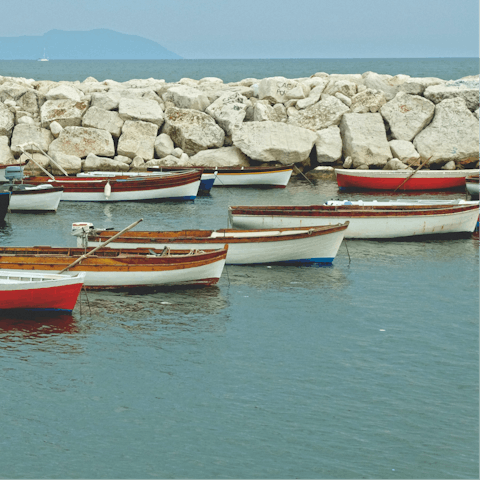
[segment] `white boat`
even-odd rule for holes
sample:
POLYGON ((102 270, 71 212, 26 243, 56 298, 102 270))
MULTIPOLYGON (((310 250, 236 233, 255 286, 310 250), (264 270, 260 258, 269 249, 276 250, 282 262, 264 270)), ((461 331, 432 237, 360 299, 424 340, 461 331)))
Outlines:
POLYGON ((479 196, 480 191, 479 184, 479 175, 473 175, 466 177, 466 190, 469 195, 473 198, 478 198, 479 196))
POLYGON ((349 226, 345 234, 345 238, 377 239, 384 238, 401 238, 421 235, 455 233, 473 232, 475 228, 479 214, 479 202, 466 202, 466 204, 406 205, 321 205, 299 206, 229 206, 229 223, 235 228, 245 229, 307 227, 331 225, 349 221, 349 226))
MULTIPOLYGON (((324 227, 251 230, 244 230, 224 229, 215 231, 207 230, 161 231, 134 231, 126 232, 108 245, 113 248, 198 249, 219 249, 228 244, 228 250, 226 263, 238 265, 272 263, 308 263, 331 264, 336 256, 348 226, 348 221, 341 224, 324 227)), ((103 243, 119 232, 101 229, 95 229, 91 223, 79 222, 72 225, 73 234, 77 236, 77 246, 82 247, 95 247, 103 243)))
POLYGON ((44 48, 44 55, 43 57, 38 59, 37 61, 43 62, 47 62, 50 60, 46 57, 45 50, 44 48))
POLYGON ((48 273, 28 272, 16 270, 0 269, 0 310, 19 310, 52 311, 71 312, 75 305, 86 276, 86 272, 79 272, 73 275, 63 275, 52 273, 48 273))
POLYGON ((16 270, 21 275, 34 273, 47 274, 56 273, 68 268, 70 273, 86 272, 84 286, 95 289, 129 289, 149 287, 160 287, 182 285, 192 285, 205 286, 217 283, 222 273, 225 262, 227 250, 223 248, 218 250, 202 251, 190 251, 186 250, 165 252, 148 249, 132 249, 126 250, 105 248, 87 257, 83 248, 78 248, 38 246, 39 247, 0 247, 0 269, 16 270), (70 266, 77 261, 81 261, 74 266, 70 266))
POLYGON ((26 177, 22 180, 24 184, 37 185, 47 183, 64 189, 61 201, 84 201, 107 202, 157 200, 194 200, 197 195, 200 183, 201 171, 191 169, 183 172, 173 172, 167 175, 155 176, 109 175, 107 171, 101 176, 56 177, 52 179, 44 176, 36 177, 26 177))
POLYGON ((46 184, 36 186, 28 185, 7 184, 0 187, 0 190, 11 192, 9 207, 9 212, 39 212, 43 211, 50 212, 56 212, 63 193, 63 188, 59 187, 54 188, 52 185, 46 184))

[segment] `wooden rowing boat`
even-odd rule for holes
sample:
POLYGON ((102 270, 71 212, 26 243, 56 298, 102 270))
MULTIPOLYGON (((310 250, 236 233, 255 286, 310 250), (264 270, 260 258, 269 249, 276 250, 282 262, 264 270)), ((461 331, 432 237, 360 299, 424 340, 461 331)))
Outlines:
MULTIPOLYGON (((347 223, 324 227, 268 229, 258 230, 246 230, 224 229, 215 231, 209 230, 161 231, 128 231, 108 245, 117 248, 150 248, 161 249, 165 248, 180 249, 218 249, 228 244, 226 263, 239 265, 273 263, 307 263, 332 264, 348 227, 347 223)), ((72 227, 74 235, 78 237, 78 246, 95 247, 118 233, 110 230, 94 229, 92 224, 86 223, 74 223, 72 227)))
POLYGON ((73 275, 60 275, 53 273, 42 273, 30 272, 16 269, 10 270, 1 268, 0 271, 0 310, 19 310, 50 311, 71 312, 75 306, 86 276, 85 272, 78 272, 73 275))
POLYGON ((239 166, 223 167, 207 167, 203 166, 193 167, 162 166, 156 167, 150 167, 148 171, 173 171, 188 168, 202 168, 205 174, 211 174, 215 175, 215 180, 212 186, 247 186, 262 187, 285 188, 288 183, 293 171, 293 165, 287 165, 283 166, 259 166, 243 167, 239 166))
POLYGON ((57 177, 53 180, 45 176, 35 177, 25 177, 22 183, 31 185, 50 184, 55 187, 62 187, 64 191, 61 201, 84 201, 107 202, 152 200, 192 200, 196 198, 200 183, 201 171, 190 169, 189 170, 161 176, 132 176, 124 175, 88 177, 57 177))
MULTIPOLYGON (((142 287, 158 287, 182 285, 212 285, 218 282, 224 266, 227 252, 227 248, 211 251, 190 251, 186 250, 165 252, 149 249, 122 250, 108 248, 82 259, 80 263, 68 269, 71 273, 86 272, 85 283, 86 288, 109 289, 128 289, 142 287)), ((23 272, 53 273, 61 271, 84 255, 86 249, 78 248, 64 248, 40 246, 38 247, 0 247, 0 268, 17 270, 23 272)))
POLYGON ((465 177, 474 174, 478 174, 479 170, 419 170, 412 175, 412 170, 368 170, 346 169, 335 169, 336 179, 340 189, 389 190, 398 190, 402 191, 417 190, 434 190, 465 189, 465 177))
POLYGON ((406 205, 321 205, 299 206, 229 206, 229 223, 235 228, 249 229, 260 228, 275 228, 308 227, 323 225, 331 225, 349 221, 349 226, 345 234, 345 238, 400 238, 420 235, 454 233, 473 232, 478 218, 479 209, 477 201, 468 204, 406 205))

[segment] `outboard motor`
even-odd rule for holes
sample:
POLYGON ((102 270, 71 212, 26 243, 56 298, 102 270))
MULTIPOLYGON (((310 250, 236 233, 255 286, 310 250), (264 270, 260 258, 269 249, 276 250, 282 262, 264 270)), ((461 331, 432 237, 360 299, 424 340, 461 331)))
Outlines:
POLYGON ((4 174, 7 181, 11 183, 16 180, 22 181, 23 177, 23 170, 22 166, 8 166, 5 168, 5 172, 4 174))

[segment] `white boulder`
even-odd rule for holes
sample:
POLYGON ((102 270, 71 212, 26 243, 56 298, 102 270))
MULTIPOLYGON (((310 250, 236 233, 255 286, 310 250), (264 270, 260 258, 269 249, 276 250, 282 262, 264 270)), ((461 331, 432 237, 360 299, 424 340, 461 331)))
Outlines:
POLYGON ((154 146, 157 135, 158 128, 155 124, 148 122, 127 120, 123 126, 122 133, 118 141, 117 152, 120 155, 126 156, 133 159, 134 157, 139 156, 146 160, 152 159, 154 156, 154 146))
POLYGON ((40 109, 41 125, 43 127, 47 127, 54 121, 58 122, 62 127, 73 126, 80 126, 82 118, 89 106, 89 103, 85 101, 79 102, 67 99, 61 100, 49 100, 44 103, 40 109))
POLYGON ((136 120, 145 122, 149 122, 158 126, 159 128, 164 122, 164 117, 163 112, 160 106, 156 101, 139 97, 140 98, 124 98, 126 97, 120 99, 118 109, 118 113, 123 120, 136 120))
POLYGON ((341 159, 342 155, 342 141, 339 126, 330 126, 330 127, 317 131, 317 138, 315 142, 315 145, 317 157, 317 162, 320 164, 331 164, 341 159))
POLYGON ((431 123, 415 137, 413 142, 419 154, 424 158, 430 158, 430 163, 442 166, 446 163, 453 160, 458 164, 468 164, 478 161, 479 155, 479 121, 468 109, 463 98, 457 97, 439 102, 435 108, 435 115, 431 123))
POLYGON ((424 96, 436 104, 446 99, 459 97, 463 99, 469 109, 473 112, 479 108, 479 82, 478 76, 467 80, 463 79, 447 82, 443 84, 427 87, 424 93, 424 96))
POLYGON ((246 115, 247 107, 251 105, 251 103, 247 98, 240 94, 236 93, 225 93, 216 100, 206 109, 206 113, 213 117, 221 128, 225 131, 226 135, 232 135, 233 131, 241 126, 246 115))
POLYGON ((4 103, 0 102, 0 136, 10 136, 11 133, 14 126, 14 114, 4 103))
POLYGON ((48 170, 50 170, 53 175, 64 175, 62 169, 69 174, 76 174, 81 172, 82 168, 82 161, 78 156, 67 154, 58 151, 54 152, 50 155, 54 162, 50 161, 48 170), (59 166, 62 168, 60 170, 59 166))
POLYGON ((419 153, 416 150, 412 142, 403 140, 390 140, 389 144, 393 157, 400 160, 402 163, 410 164, 417 161, 420 157, 419 153))
POLYGON ((169 135, 176 145, 180 147, 187 155, 192 156, 200 151, 210 148, 217 148, 223 146, 225 135, 224 131, 215 121, 211 116, 207 114, 194 109, 181 109, 174 107, 166 109, 165 116, 165 125, 162 132, 169 135))
POLYGON ((154 149, 157 157, 160 158, 166 157, 168 155, 172 154, 175 147, 173 142, 169 135, 165 134, 166 133, 161 133, 156 139, 154 145, 154 149))
POLYGON ((18 156, 22 154, 23 150, 20 146, 25 144, 25 150, 34 153, 39 153, 42 151, 47 152, 51 143, 55 139, 50 131, 50 130, 33 125, 25 124, 17 124, 13 131, 11 142, 12 151, 18 156))
POLYGON ((251 159, 266 162, 279 162, 285 165, 293 163, 301 163, 308 159, 313 146, 317 138, 317 134, 307 129, 292 125, 281 123, 268 121, 264 122, 252 122, 244 123, 241 128, 235 131, 232 137, 234 146, 238 147, 241 151, 251 159))
POLYGON ((90 153, 86 158, 83 164, 83 171, 86 172, 98 171, 115 172, 124 172, 129 170, 130 168, 129 164, 124 162, 109 158, 104 157, 100 157, 94 154, 90 153))
POLYGON ((383 105, 380 111, 384 119, 388 122, 393 139, 412 141, 414 137, 428 125, 432 119, 435 111, 435 105, 430 101, 420 96, 407 94, 403 92, 399 92, 392 100, 383 105))
POLYGON ((203 112, 211 103, 208 97, 199 89, 186 85, 181 85, 170 88, 168 91, 170 97, 177 108, 192 109, 203 112))
POLYGON ((190 158, 190 164, 195 166, 214 167, 237 166, 244 166, 246 167, 250 165, 247 157, 240 149, 234 146, 229 147, 223 147, 216 149, 210 149, 201 151, 190 158))
POLYGON ((92 106, 87 110, 82 119, 82 126, 106 130, 115 138, 119 138, 121 134, 124 121, 121 117, 118 112, 106 110, 95 106, 92 106))
POLYGON ((368 88, 360 89, 358 93, 352 98, 352 102, 350 108, 351 113, 377 113, 386 102, 385 94, 379 90, 375 90, 368 88))
POLYGON ((48 155, 61 154, 72 155, 81 158, 85 158, 90 152, 100 156, 114 157, 115 153, 115 149, 113 139, 110 133, 104 130, 82 127, 65 127, 56 140, 53 140, 49 147, 48 155))
POLYGON ((9 164, 14 162, 14 156, 10 148, 9 143, 9 138, 6 136, 0 136, 0 164, 2 165, 9 164))
POLYGON ((81 96, 79 92, 72 86, 65 84, 60 84, 60 85, 48 91, 46 95, 47 100, 61 100, 65 99, 70 100, 76 102, 81 102, 81 96))
POLYGON ((382 167, 386 165, 387 161, 392 158, 391 151, 387 139, 385 127, 382 117, 379 113, 367 113, 363 114, 355 113, 349 113, 344 115, 340 123, 340 128, 343 141, 343 151, 344 157, 352 156, 353 168, 357 168, 363 165, 382 167))

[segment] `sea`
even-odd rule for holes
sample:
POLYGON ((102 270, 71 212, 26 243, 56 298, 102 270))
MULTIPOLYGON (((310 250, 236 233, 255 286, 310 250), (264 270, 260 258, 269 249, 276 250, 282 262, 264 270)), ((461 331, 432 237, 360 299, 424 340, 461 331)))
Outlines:
MULTIPOLYGON (((269 478, 336 479, 479 479, 479 235, 468 235, 379 241, 348 240, 342 244, 332 266, 285 266, 279 265, 227 266, 216 287, 140 292, 83 292, 72 315, 1 314, 0 321, 0 478, 19 479, 269 478)), ((72 222, 87 221, 98 227, 121 229, 142 218, 137 230, 217 229, 228 227, 227 205, 318 205, 330 199, 465 199, 464 191, 402 194, 339 191, 333 175, 313 180, 294 176, 285 189, 214 188, 210 194, 188 202, 62 203, 55 214, 8 214, 0 229, 0 246, 76 246, 71 229, 72 222)), ((374 72, 455 79, 479 73, 478 59, 357 59, 353 60, 273 60, 77 61, 0 61, 0 75, 57 80, 160 78, 170 81, 211 76, 229 81, 278 75, 294 78, 309 76, 317 72, 338 73, 374 72)))

